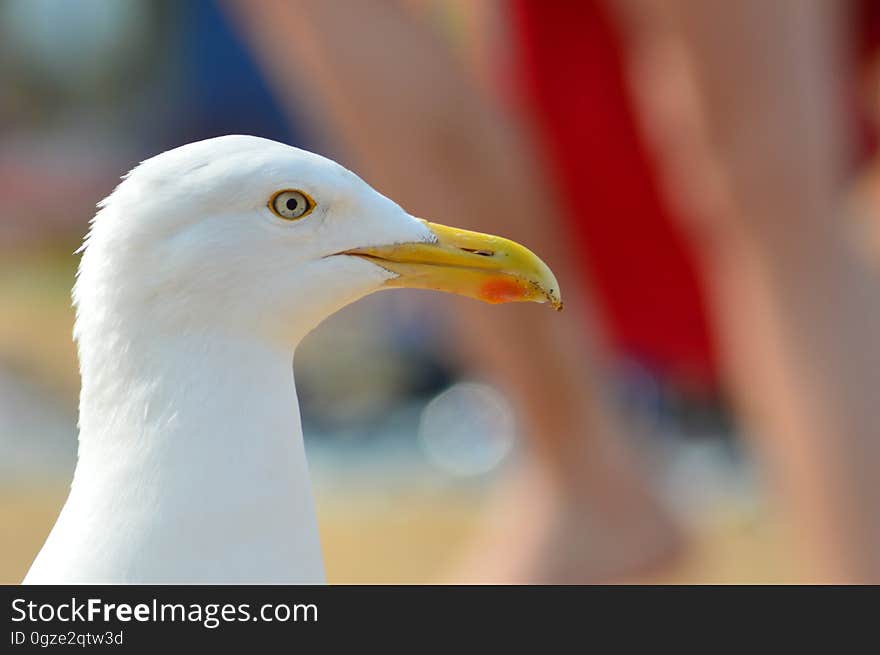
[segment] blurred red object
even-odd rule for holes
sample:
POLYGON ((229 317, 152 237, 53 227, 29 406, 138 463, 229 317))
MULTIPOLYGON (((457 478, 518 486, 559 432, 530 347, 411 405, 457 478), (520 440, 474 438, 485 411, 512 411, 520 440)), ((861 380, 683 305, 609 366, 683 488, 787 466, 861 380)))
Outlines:
POLYGON ((511 5, 513 33, 516 45, 514 81, 536 123, 553 163, 557 186, 563 194, 570 232, 580 252, 586 252, 582 271, 596 294, 609 336, 617 348, 674 377, 712 385, 716 379, 717 359, 696 267, 682 235, 661 196, 660 185, 640 136, 624 73, 624 51, 610 20, 597 0, 578 2, 542 2, 538 0, 517 0, 511 5))

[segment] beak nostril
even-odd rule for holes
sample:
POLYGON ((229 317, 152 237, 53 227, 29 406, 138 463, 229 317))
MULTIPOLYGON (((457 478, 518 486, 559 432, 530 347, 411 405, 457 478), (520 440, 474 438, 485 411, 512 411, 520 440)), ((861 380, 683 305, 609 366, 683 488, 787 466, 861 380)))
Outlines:
POLYGON ((489 250, 485 250, 465 248, 461 248, 461 250, 474 254, 481 256, 487 257, 491 257, 495 255, 494 251, 489 250))

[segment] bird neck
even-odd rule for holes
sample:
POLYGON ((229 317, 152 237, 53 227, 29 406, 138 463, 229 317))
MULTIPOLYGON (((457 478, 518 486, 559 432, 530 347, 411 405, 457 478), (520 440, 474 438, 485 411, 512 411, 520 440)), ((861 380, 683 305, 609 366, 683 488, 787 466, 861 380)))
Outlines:
POLYGON ((135 550, 162 546, 162 542, 174 542, 176 551, 164 570, 144 571, 144 577, 157 581, 191 579, 205 565, 187 561, 211 558, 217 571, 204 571, 204 581, 312 582, 323 578, 320 547, 292 370, 292 349, 225 335, 194 332, 184 336, 123 337, 105 332, 99 341, 80 336, 81 381, 79 458, 69 501, 88 506, 88 512, 114 524, 124 520, 135 550))

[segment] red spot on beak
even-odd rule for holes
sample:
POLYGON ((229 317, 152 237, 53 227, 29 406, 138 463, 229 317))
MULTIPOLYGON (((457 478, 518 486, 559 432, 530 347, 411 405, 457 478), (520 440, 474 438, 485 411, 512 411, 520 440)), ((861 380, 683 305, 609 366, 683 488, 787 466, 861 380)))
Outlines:
POLYGON ((525 289, 523 284, 517 280, 506 277, 500 277, 496 278, 491 278, 483 283, 479 289, 479 297, 486 302, 494 304, 517 301, 523 298, 525 294, 525 289))

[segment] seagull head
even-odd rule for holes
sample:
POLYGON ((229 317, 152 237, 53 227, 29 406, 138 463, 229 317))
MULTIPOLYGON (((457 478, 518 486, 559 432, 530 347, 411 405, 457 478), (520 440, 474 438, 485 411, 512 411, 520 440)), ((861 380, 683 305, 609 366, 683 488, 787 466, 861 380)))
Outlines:
POLYGON ((443 226, 416 218, 342 166, 316 154, 265 139, 248 136, 226 136, 189 144, 153 157, 135 168, 101 205, 86 241, 74 298, 79 307, 78 330, 87 319, 84 306, 97 316, 114 307, 155 329, 173 332, 210 328, 286 341, 296 340, 337 309, 376 290, 398 287, 426 288, 455 293, 489 302, 538 301, 561 309, 560 289, 551 270, 531 251, 507 239, 443 226))
POLYGON ((561 307, 558 284, 548 267, 528 249, 505 239, 441 226, 415 218, 345 168, 323 157, 271 141, 247 136, 228 136, 186 145, 159 155, 138 165, 101 204, 84 244, 74 295, 82 388, 80 396, 78 460, 70 495, 59 519, 28 574, 27 582, 323 582, 323 565, 290 357, 300 338, 335 310, 373 291, 395 287, 427 288, 461 294, 489 302, 538 301, 561 307))

